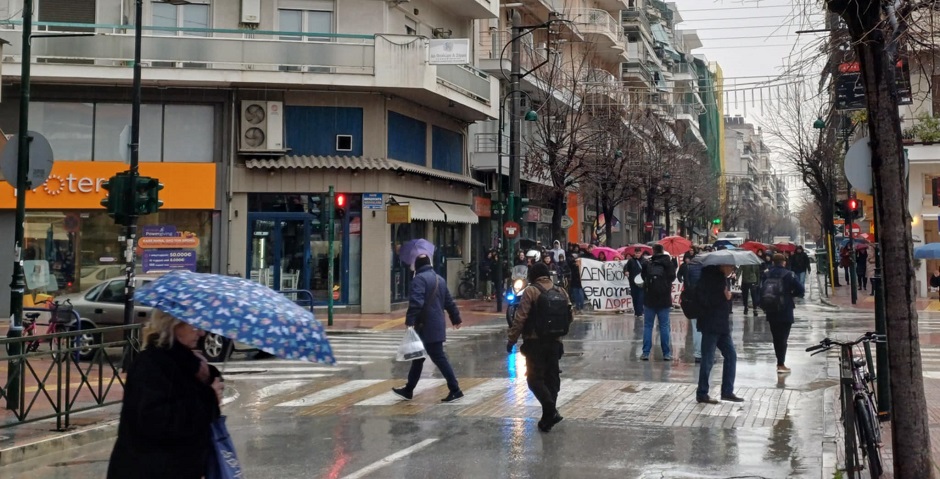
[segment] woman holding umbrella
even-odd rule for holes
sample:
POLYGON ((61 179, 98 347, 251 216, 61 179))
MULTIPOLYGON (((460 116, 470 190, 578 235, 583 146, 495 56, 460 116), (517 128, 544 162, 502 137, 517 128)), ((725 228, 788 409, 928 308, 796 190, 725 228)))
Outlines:
POLYGON ((223 386, 219 371, 193 350, 206 332, 155 308, 149 321, 146 348, 134 361, 127 375, 117 439, 110 459, 107 478, 164 478, 199 479, 206 475, 212 449, 210 425, 219 417, 223 386))

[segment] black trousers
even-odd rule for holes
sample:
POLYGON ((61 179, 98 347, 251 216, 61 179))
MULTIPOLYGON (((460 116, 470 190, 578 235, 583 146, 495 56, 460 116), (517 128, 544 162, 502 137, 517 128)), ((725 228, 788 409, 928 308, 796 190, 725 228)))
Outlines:
POLYGON ((520 350, 526 359, 526 378, 528 387, 541 405, 543 412, 542 419, 552 419, 557 412, 556 403, 560 388, 560 372, 559 361, 563 353, 563 346, 561 342, 556 340, 525 340, 520 350))
POLYGON ((773 340, 773 344, 778 366, 785 365, 788 339, 790 334, 792 323, 785 321, 769 321, 771 331, 773 340))

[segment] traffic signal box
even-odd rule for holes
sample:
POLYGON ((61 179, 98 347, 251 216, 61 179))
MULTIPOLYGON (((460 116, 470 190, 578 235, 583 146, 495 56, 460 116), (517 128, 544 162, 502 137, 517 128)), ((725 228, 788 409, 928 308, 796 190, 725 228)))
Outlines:
POLYGON ((864 210, 864 206, 862 201, 855 198, 849 198, 849 199, 838 201, 835 206, 835 216, 848 220, 854 220, 862 217, 862 213, 864 210))
POLYGON ((336 219, 343 219, 346 213, 347 202, 347 198, 345 194, 340 193, 335 195, 335 203, 334 214, 336 219))
POLYGON ((159 191, 163 189, 163 185, 155 178, 140 176, 132 176, 127 172, 121 172, 112 177, 107 181, 102 183, 102 188, 109 192, 107 197, 101 200, 101 205, 106 208, 108 214, 118 223, 125 223, 132 216, 142 216, 158 212, 163 203, 159 198, 159 191))

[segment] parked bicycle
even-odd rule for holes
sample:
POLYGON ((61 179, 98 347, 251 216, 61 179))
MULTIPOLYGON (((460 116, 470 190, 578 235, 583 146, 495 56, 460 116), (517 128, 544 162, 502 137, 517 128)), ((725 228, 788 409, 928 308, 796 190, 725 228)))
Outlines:
MULTIPOLYGON (((78 317, 74 313, 73 307, 70 301, 66 299, 65 303, 53 302, 49 312, 31 311, 23 313, 23 336, 37 336, 37 326, 39 318, 45 314, 50 317, 44 335, 48 335, 79 330, 81 324, 78 317)), ((92 340, 91 335, 74 336, 72 346, 77 347, 82 346, 92 340)), ((90 358, 93 350, 87 348, 74 351, 74 360, 90 358)), ((41 344, 41 340, 37 338, 26 343, 26 353, 37 352, 41 344)), ((52 350, 56 349, 54 342, 62 338, 49 338, 45 340, 52 350)), ((56 360, 64 359, 65 356, 60 357, 53 355, 56 360)))
POLYGON ((859 450, 867 462, 869 473, 872 478, 882 477, 883 469, 880 453, 881 441, 881 428, 876 406, 876 400, 873 386, 876 378, 873 365, 870 343, 885 342, 885 337, 869 331, 854 341, 846 342, 825 338, 819 344, 805 349, 815 355, 827 351, 837 345, 840 349, 840 362, 842 422, 845 433, 845 468, 849 478, 856 478, 863 467, 859 458, 859 450), (855 350, 859 345, 863 346, 865 355, 861 357, 855 354, 855 350))
POLYGON ((457 291, 458 298, 465 299, 474 299, 478 296, 479 292, 478 288, 474 262, 464 263, 464 268, 460 274, 460 280, 457 291))

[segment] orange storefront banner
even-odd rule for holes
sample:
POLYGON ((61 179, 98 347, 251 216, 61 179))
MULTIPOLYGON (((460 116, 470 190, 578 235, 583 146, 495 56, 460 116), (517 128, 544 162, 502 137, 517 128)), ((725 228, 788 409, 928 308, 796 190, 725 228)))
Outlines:
MULTIPOLYGON (((44 184, 27 193, 26 208, 30 210, 84 210, 103 209, 99 202, 108 194, 100 185, 119 171, 126 171, 127 165, 120 162, 84 162, 60 161, 55 163, 51 174, 44 184)), ((159 194, 163 204, 162 209, 215 209, 216 185, 216 165, 212 163, 140 163, 140 175, 157 178, 165 187, 159 194)), ((0 182, 0 209, 15 209, 16 190, 5 182, 0 182)))
POLYGON ((580 210, 578 201, 579 197, 579 194, 575 192, 568 192, 567 215, 573 219, 573 225, 567 231, 569 243, 580 243, 581 233, 581 219, 579 213, 580 210))

